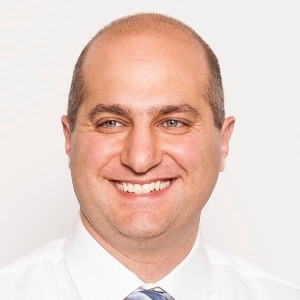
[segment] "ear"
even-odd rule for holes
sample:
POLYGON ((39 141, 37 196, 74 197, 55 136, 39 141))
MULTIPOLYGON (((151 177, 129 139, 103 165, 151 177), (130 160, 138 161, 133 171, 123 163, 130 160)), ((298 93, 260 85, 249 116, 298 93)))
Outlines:
POLYGON ((63 131, 65 138, 65 151, 67 155, 69 155, 71 151, 71 136, 70 125, 68 119, 66 115, 63 115, 61 118, 62 125, 63 127, 63 131))
POLYGON ((221 161, 220 172, 222 172, 225 168, 225 164, 226 158, 229 152, 229 143, 234 127, 235 122, 235 118, 233 117, 229 117, 224 120, 223 125, 221 131, 221 161))

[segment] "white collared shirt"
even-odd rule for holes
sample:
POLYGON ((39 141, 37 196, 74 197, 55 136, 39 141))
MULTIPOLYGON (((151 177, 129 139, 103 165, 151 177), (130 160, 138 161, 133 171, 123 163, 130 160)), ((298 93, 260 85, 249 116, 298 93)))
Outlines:
POLYGON ((300 289, 293 285, 237 257, 220 251, 203 243, 200 231, 193 248, 186 258, 171 272, 157 283, 145 283, 113 257, 103 248, 99 245, 87 231, 78 216, 71 235, 68 239, 60 239, 52 242, 35 252, 15 262, 0 270, 0 299, 11 300, 42 300, 46 299, 57 300, 122 300, 133 291, 144 285, 148 288, 159 287, 165 290, 176 300, 198 299, 207 300, 300 300, 300 289))

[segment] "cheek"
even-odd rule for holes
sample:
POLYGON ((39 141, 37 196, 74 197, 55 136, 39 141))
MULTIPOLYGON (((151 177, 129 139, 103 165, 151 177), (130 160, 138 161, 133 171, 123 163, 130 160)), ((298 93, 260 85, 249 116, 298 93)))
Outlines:
POLYGON ((114 156, 119 151, 120 147, 120 143, 117 138, 113 139, 112 137, 102 137, 101 135, 92 133, 94 134, 84 134, 73 141, 72 145, 72 149, 70 155, 70 161, 73 166, 77 168, 79 167, 85 173, 89 173, 92 169, 98 170, 104 167, 114 156))
POLYGON ((108 164, 117 157, 116 154, 119 151, 118 140, 113 141, 113 139, 105 137, 103 138, 98 134, 86 133, 77 137, 72 142, 72 147, 70 155, 70 165, 74 189, 82 209, 89 215, 95 215, 95 218, 99 213, 99 211, 104 211, 108 210, 106 200, 108 196, 107 191, 107 182, 103 178, 103 171, 108 164))
POLYGON ((182 196, 188 204, 183 203, 184 207, 185 215, 189 216, 194 214, 196 212, 200 212, 208 200, 216 184, 219 172, 220 164, 220 147, 217 139, 202 139, 195 137, 188 141, 182 140, 174 150, 172 154, 174 159, 181 167, 185 172, 183 179, 183 189, 184 193, 182 196))
POLYGON ((185 136, 183 135, 171 141, 170 140, 165 142, 165 152, 169 154, 176 162, 183 169, 188 173, 192 173, 195 175, 200 172, 218 172, 220 164, 220 149, 219 144, 217 139, 211 138, 202 138, 197 135, 193 135, 185 136))

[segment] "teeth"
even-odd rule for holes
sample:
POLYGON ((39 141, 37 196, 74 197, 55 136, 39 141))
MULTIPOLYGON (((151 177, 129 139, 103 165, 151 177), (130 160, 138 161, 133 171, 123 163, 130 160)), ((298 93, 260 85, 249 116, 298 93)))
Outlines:
POLYGON ((150 185, 150 191, 154 191, 155 186, 155 182, 151 182, 150 185))
POLYGON ((150 193, 150 185, 148 184, 143 184, 142 187, 142 192, 145 193, 150 193))
POLYGON ((155 184, 154 190, 155 189, 157 192, 160 188, 160 181, 157 181, 155 184))
MULTIPOLYGON (((132 184, 130 183, 128 183, 127 186, 128 188, 128 192, 132 192, 130 193, 134 192, 134 189, 132 184)), ((126 184, 126 183, 125 182, 125 184, 126 184)))
POLYGON ((123 182, 124 183, 116 182, 115 184, 118 189, 124 192, 126 192, 138 194, 146 194, 154 191, 158 191, 164 189, 170 185, 170 181, 155 181, 157 182, 152 182, 148 184, 142 184, 144 185, 127 183, 123 182))
POLYGON ((134 192, 135 194, 139 194, 142 193, 142 186, 138 184, 134 184, 134 192))

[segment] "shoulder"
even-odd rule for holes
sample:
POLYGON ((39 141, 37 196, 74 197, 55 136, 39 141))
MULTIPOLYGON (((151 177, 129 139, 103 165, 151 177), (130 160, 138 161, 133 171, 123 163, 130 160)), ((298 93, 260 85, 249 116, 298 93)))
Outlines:
POLYGON ((265 300, 270 299, 274 300, 281 299, 287 299, 292 300, 300 299, 300 287, 265 270, 239 257, 217 249, 212 246, 206 244, 205 247, 207 251, 210 262, 212 264, 214 272, 214 278, 213 280, 215 288, 217 286, 222 289, 227 290, 226 292, 238 294, 241 299, 263 299, 265 300))
POLYGON ((5 299, 27 299, 24 295, 29 294, 39 296, 41 291, 48 285, 50 289, 51 285, 56 282, 61 278, 68 275, 64 265, 63 250, 66 239, 62 238, 51 242, 34 252, 0 269, 0 299, 5 295, 5 299))
POLYGON ((21 272, 37 264, 45 262, 45 263, 50 262, 56 262, 63 258, 63 248, 66 238, 56 240, 52 241, 30 254, 11 263, 0 270, 0 278, 20 272, 21 272))

